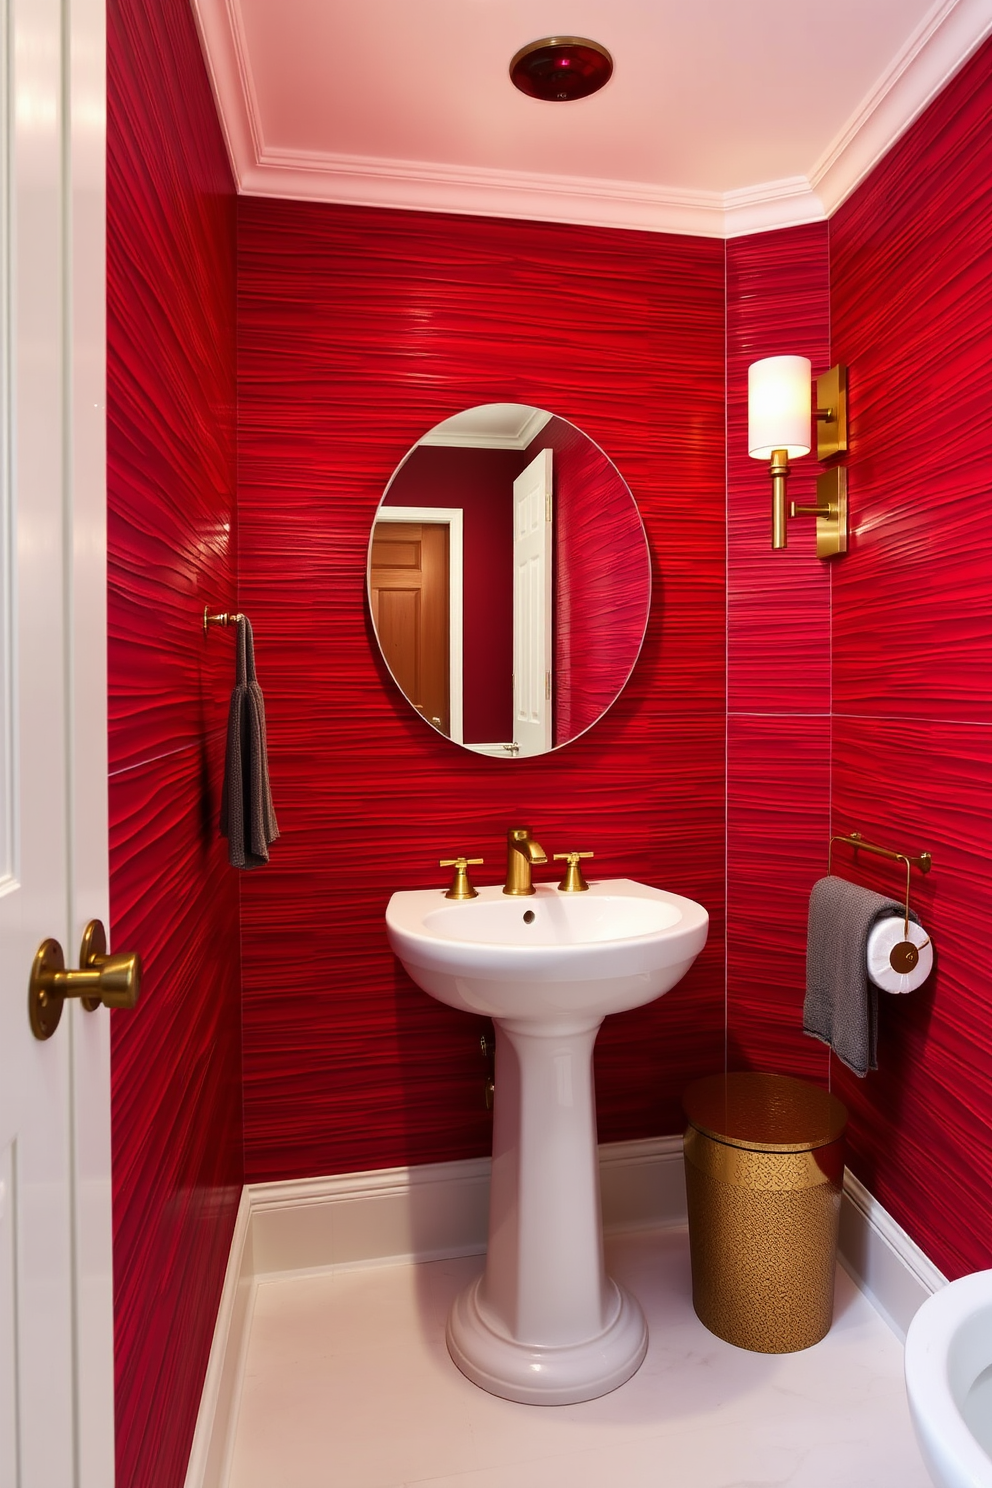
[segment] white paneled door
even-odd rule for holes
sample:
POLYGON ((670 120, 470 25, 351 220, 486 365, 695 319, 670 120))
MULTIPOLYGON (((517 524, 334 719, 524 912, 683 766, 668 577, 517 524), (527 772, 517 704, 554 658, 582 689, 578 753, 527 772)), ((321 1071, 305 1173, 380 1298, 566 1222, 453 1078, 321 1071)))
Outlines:
POLYGON ((513 546, 513 739, 520 757, 541 754, 553 748, 552 706, 552 503, 553 457, 551 449, 544 449, 513 482, 514 541, 513 546))
POLYGON ((82 930, 91 917, 107 921, 105 383, 105 25, 103 0, 0 0, 0 701, 0 1488, 109 1488, 114 1478, 110 1170, 109 1013, 69 1002, 53 1037, 41 1042, 28 1025, 28 981, 39 943, 50 937, 62 943, 68 967, 76 967, 82 930))

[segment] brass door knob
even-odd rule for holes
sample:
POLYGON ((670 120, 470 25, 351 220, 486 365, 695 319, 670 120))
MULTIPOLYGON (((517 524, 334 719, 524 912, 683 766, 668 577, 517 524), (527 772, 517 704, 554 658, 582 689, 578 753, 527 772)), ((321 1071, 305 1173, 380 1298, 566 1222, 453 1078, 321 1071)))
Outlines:
POLYGON ((32 1031, 41 1041, 51 1037, 59 1023, 65 998, 79 996, 86 1011, 92 1011, 101 1006, 125 1009, 134 1008, 140 994, 141 969, 139 955, 131 953, 106 954, 106 935, 102 922, 95 920, 88 924, 82 938, 80 953, 80 970, 66 970, 62 948, 58 941, 49 938, 42 942, 35 957, 29 984, 29 1014, 32 1031))

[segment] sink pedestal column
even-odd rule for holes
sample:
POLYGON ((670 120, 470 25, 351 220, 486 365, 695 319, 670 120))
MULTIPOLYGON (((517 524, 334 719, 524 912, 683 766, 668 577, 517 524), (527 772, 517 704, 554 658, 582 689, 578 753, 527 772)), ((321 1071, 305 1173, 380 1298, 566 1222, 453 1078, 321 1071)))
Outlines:
POLYGON ((491 1393, 528 1404, 566 1404, 591 1399, 615 1389, 637 1370, 647 1351, 647 1328, 638 1304, 604 1272, 592 1053, 601 1017, 535 1022, 497 1018, 494 1129, 488 1252, 485 1274, 457 1298, 448 1321, 447 1339, 450 1356, 466 1376, 491 1393))

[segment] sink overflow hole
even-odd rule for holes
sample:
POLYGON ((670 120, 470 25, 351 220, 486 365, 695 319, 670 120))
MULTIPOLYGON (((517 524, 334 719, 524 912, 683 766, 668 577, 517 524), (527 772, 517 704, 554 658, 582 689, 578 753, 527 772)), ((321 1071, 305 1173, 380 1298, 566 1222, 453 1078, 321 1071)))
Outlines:
POLYGON ((523 919, 524 923, 529 924, 533 923, 536 917, 534 910, 527 910, 523 915, 523 919))

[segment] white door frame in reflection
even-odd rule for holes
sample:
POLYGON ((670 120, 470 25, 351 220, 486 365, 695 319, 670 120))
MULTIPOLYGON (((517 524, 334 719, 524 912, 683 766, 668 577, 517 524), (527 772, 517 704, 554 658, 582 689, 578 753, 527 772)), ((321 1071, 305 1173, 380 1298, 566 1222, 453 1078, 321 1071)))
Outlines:
POLYGON ((459 508, 400 506, 380 506, 376 514, 374 526, 384 523, 424 523, 447 526, 449 530, 449 708, 450 738, 454 743, 463 744, 463 511, 459 508))
POLYGON ((553 581, 552 538, 553 450, 543 448, 513 482, 513 741, 515 755, 527 757, 546 753, 554 747, 552 723, 553 655, 553 581))

